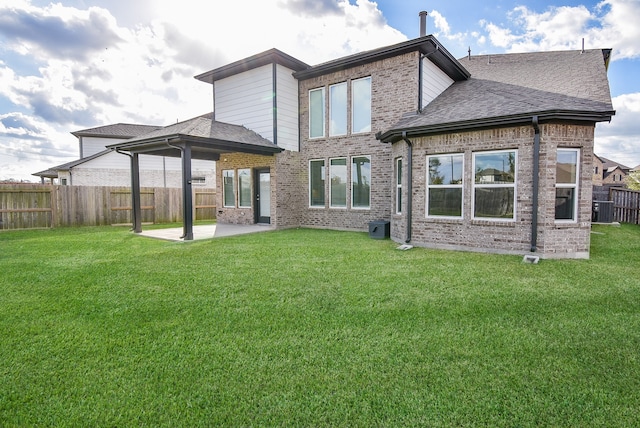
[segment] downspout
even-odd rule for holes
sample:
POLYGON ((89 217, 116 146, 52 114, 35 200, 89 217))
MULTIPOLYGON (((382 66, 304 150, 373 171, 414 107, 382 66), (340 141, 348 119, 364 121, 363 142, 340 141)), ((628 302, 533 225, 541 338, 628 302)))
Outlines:
POLYGON ((407 132, 403 130, 402 134, 402 138, 406 143, 408 147, 407 158, 407 191, 408 195, 407 202, 406 229, 406 236, 405 243, 409 243, 411 241, 412 231, 411 227, 412 223, 412 152, 413 146, 411 141, 407 137, 407 132))
POLYGON ((539 184, 540 135, 540 132, 538 120, 538 116, 533 116, 532 121, 532 125, 534 129, 533 158, 533 162, 532 193, 533 191, 532 200, 532 215, 531 238, 531 245, 530 252, 536 252, 537 250, 538 202, 539 184))

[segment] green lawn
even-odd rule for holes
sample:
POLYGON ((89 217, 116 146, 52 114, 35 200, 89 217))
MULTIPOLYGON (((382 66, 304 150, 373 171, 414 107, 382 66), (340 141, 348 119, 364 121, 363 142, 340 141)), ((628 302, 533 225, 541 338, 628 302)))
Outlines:
POLYGON ((0 426, 518 426, 637 426, 640 422, 640 226, 593 227, 591 260, 543 260, 537 265, 522 263, 522 257, 414 249, 397 252, 394 242, 369 239, 368 234, 314 230, 287 230, 188 243, 172 243, 131 235, 126 228, 111 227, 0 232, 0 426))

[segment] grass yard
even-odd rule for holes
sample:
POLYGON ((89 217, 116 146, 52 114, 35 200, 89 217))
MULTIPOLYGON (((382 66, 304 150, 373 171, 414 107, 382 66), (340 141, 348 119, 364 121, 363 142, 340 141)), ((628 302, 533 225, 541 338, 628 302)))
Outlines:
POLYGON ((539 265, 522 264, 522 257, 426 250, 396 251, 394 242, 369 239, 368 234, 314 230, 287 230, 188 243, 172 243, 131 235, 126 229, 112 227, 0 232, 0 426, 539 426, 638 426, 640 422, 640 226, 593 227, 591 260, 542 260, 539 265))

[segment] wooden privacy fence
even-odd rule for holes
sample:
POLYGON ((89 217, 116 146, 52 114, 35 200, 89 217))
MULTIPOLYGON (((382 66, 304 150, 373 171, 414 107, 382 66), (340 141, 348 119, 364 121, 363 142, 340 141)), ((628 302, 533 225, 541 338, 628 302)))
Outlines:
POLYGON ((622 188, 610 188, 609 200, 613 202, 613 220, 623 223, 640 224, 640 191, 636 191, 622 188))
MULTIPOLYGON (((122 187, 74 186, 60 186, 29 184, 0 185, 0 229, 20 229, 121 224, 131 223, 131 192, 129 188, 122 187)), ((142 188, 141 192, 142 222, 153 223, 166 223, 182 221, 182 190, 178 188, 142 188)), ((193 188, 194 216, 196 220, 215 219, 216 212, 215 193, 214 189, 193 188)))

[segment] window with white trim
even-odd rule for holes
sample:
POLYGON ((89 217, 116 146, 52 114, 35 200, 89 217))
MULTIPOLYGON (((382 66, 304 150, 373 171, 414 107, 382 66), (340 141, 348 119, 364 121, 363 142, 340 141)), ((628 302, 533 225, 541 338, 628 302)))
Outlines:
POLYGON ((309 91, 309 138, 319 138, 325 136, 325 88, 318 88, 309 91))
POLYGON ((473 196, 473 218, 478 219, 503 220, 515 220, 516 176, 517 150, 506 150, 504 151, 483 152, 473 153, 473 169, 474 173, 473 196))
POLYGON ((235 175, 234 170, 222 170, 223 182, 223 207, 235 207, 234 181, 235 175))
POLYGON ((366 77, 352 81, 352 134, 360 133, 371 132, 371 116, 372 108, 371 85, 371 77, 366 77))
POLYGON ((252 204, 251 195, 251 169, 238 169, 238 203, 239 207, 244 208, 250 208, 252 204))
POLYGON ((335 208, 346 208, 347 177, 347 158, 335 158, 330 160, 330 207, 335 208))
POLYGON ((428 217, 436 216, 441 217, 459 218, 462 217, 463 199, 463 154, 443 154, 427 156, 427 163, 428 167, 427 176, 427 203, 426 212, 428 217))
POLYGON ((329 86, 329 135, 334 136, 347 135, 347 82, 337 84, 329 86))
POLYGON ((396 196, 395 200, 396 206, 396 213, 401 215, 402 211, 402 158, 397 158, 396 161, 395 175, 396 189, 396 196))
POLYGON ((312 207, 325 207, 325 160, 311 160, 309 163, 309 205, 312 207))
POLYGON ((358 156, 356 157, 352 157, 351 168, 351 186, 352 190, 351 197, 351 206, 355 209, 366 209, 370 208, 371 178, 371 161, 369 156, 358 156))
POLYGON ((578 202, 577 204, 578 192, 579 167, 580 149, 561 149, 557 149, 556 174, 556 179, 555 216, 555 220, 575 222, 577 218, 578 202))

